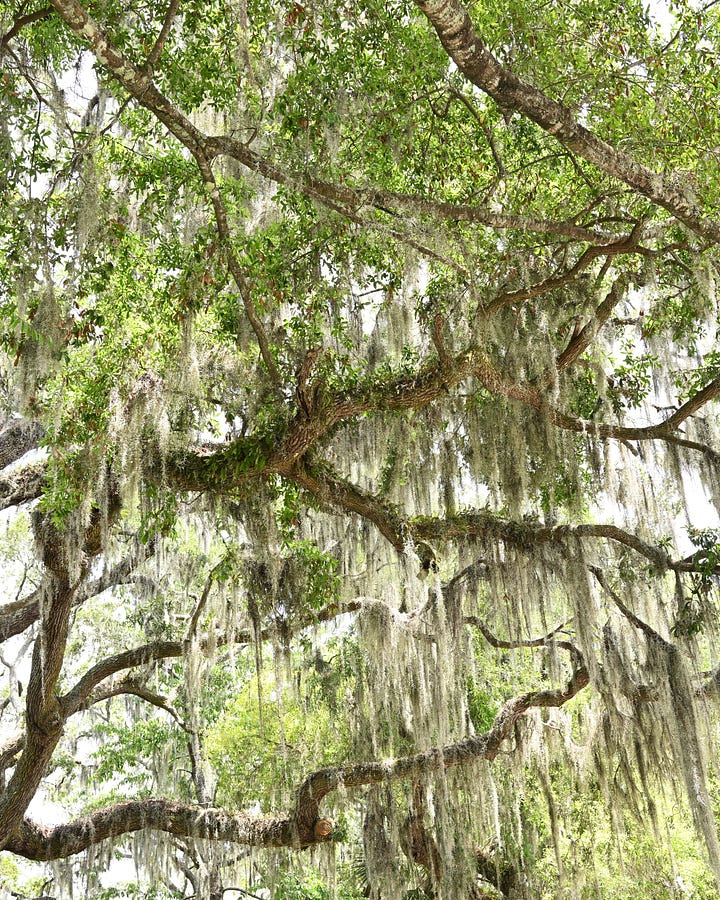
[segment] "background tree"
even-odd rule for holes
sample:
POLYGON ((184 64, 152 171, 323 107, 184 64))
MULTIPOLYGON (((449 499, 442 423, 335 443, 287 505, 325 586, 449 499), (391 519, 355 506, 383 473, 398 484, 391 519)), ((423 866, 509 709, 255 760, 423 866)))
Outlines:
POLYGON ((349 4, 217 0, 91 4, 57 0, 46 6, 0 3, 0 192, 4 428, 0 432, 7 594, 0 625, 8 684, 2 700, 0 840, 7 889, 69 897, 78 878, 96 896, 212 897, 270 889, 278 896, 641 896, 716 896, 720 859, 715 817, 718 527, 717 313, 718 199, 717 7, 680 1, 661 29, 641 3, 481 4, 467 9, 454 0, 349 4), (67 863, 23 886, 17 859, 67 863), (107 887, 127 871, 112 860, 131 854, 137 862, 136 887, 107 887), (64 806, 65 824, 39 824, 42 801, 64 806))

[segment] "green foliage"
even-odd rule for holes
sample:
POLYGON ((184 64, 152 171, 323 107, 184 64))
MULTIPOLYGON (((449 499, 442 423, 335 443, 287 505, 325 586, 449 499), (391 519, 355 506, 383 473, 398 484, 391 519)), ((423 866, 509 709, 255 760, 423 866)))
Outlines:
MULTIPOLYGON (((715 58, 720 41, 720 6, 673 0, 667 24, 641 0, 486 0, 466 6, 483 42, 511 72, 502 106, 460 72, 416 2, 225 0, 106 0, 87 9, 126 65, 119 69, 91 54, 92 24, 75 34, 60 10, 0 1, 0 407, 43 424, 40 508, 61 536, 56 546, 33 549, 28 516, 11 516, 0 549, 8 583, 2 625, 28 615, 40 654, 57 634, 63 661, 51 691, 60 698, 99 661, 149 643, 146 662, 108 675, 74 715, 45 770, 41 789, 72 816, 150 794, 272 815, 289 810, 298 782, 321 766, 417 752, 489 731, 504 703, 526 692, 560 691, 583 661, 594 682, 591 695, 523 712, 489 766, 479 761, 466 784, 429 773, 387 786, 375 852, 365 814, 380 794, 333 791, 322 808, 333 820, 338 869, 288 873, 289 862, 255 850, 241 881, 285 900, 421 895, 421 888, 381 882, 416 866, 406 827, 424 801, 446 873, 492 835, 499 868, 515 866, 538 898, 714 896, 687 814, 665 808, 657 780, 632 789, 638 774, 620 750, 649 743, 659 770, 680 725, 654 695, 662 686, 645 631, 623 617, 591 578, 590 565, 618 574, 626 603, 653 629, 676 640, 693 676, 709 667, 716 640, 720 531, 689 528, 695 552, 669 570, 685 472, 694 458, 708 496, 717 499, 717 414, 707 403, 683 420, 671 453, 644 450, 648 429, 720 376, 716 247, 706 233, 720 205, 720 115, 715 58), (533 87, 565 105, 564 114, 630 157, 611 175, 583 155, 581 128, 565 141, 544 110, 516 111, 533 87), (127 566, 109 592, 79 601, 86 586, 142 552, 155 558, 127 566), (78 561, 60 604, 52 604, 56 557, 78 561), (493 649, 471 623, 480 615, 515 649, 493 649), (605 796, 588 772, 592 755, 605 776, 621 796, 605 796), (612 523, 600 538, 580 538, 573 525, 612 523), (671 190, 679 204, 649 201, 655 189, 671 190), (347 864, 363 843, 362 880, 347 864), (48 615, 63 609, 68 620, 49 634, 48 615), (135 97, 127 73, 153 82, 135 97), (651 834, 652 808, 671 835, 651 834), (107 513, 110 495, 124 507, 118 519, 107 513), (361 617, 381 608, 375 632, 361 617), (558 641, 537 640, 564 622, 558 641), (90 509, 100 537, 83 529, 90 509), (653 188, 636 190, 649 166, 653 188), (378 883, 359 886, 376 864, 378 883)), ((22 725, 31 649, 2 688, 1 724, 22 725)), ((159 898, 173 894, 161 885, 94 888, 88 875, 87 896, 159 898)), ((190 842, 181 857, 200 876, 213 860, 206 846, 190 842)), ((2 859, 2 889, 25 891, 21 870, 2 859)), ((2 501, 12 505, 16 472, 3 473, 2 501)), ((445 883, 424 895, 452 895, 445 883)))
MULTIPOLYGON (((258 801, 264 809, 273 809, 286 803, 288 795, 304 773, 310 760, 317 766, 343 761, 349 750, 348 723, 336 701, 331 707, 323 702, 323 692, 329 688, 327 663, 314 660, 308 664, 299 692, 285 686, 265 668, 262 678, 262 706, 258 707, 258 691, 255 679, 249 680, 205 734, 208 757, 219 775, 219 798, 232 808, 241 810, 258 801)), ((334 695, 338 685, 331 688, 334 695)))
POLYGON ((20 870, 18 864, 11 855, 3 854, 0 858, 0 885, 7 890, 16 886, 20 870))
MULTIPOLYGON (((628 819, 625 823, 627 833, 621 845, 613 838, 609 806, 598 797, 593 803, 584 799, 573 802, 565 825, 574 835, 573 841, 563 840, 561 858, 563 866, 570 871, 578 869, 584 873, 576 889, 579 897, 630 900, 641 897, 651 900, 669 900, 681 895, 695 900, 708 900, 715 895, 716 887, 704 861, 694 845, 691 825, 686 815, 678 811, 669 818, 670 836, 669 847, 659 851, 655 836, 639 823, 628 819)), ((538 861, 538 875, 551 884, 560 885, 564 879, 558 878, 555 852, 548 847, 543 858, 538 861)), ((539 895, 545 900, 556 896, 557 887, 549 887, 539 895)), ((567 806, 567 798, 556 794, 556 802, 567 806)))
POLYGON ((364 895, 356 892, 340 883, 335 890, 325 882, 321 873, 310 870, 301 878, 290 874, 282 878, 280 882, 274 886, 274 897, 278 900, 357 900, 364 895))
POLYGON ((284 551, 287 559, 297 562, 304 572, 306 580, 305 587, 305 601, 311 609, 318 610, 338 600, 340 584, 337 560, 329 554, 321 552, 313 541, 287 541, 284 551))
POLYGON ((499 706, 490 693, 484 690, 471 681, 468 685, 468 712, 473 726, 477 732, 482 733, 488 730, 493 723, 499 706))
POLYGON ((720 532, 715 529, 698 529, 688 528, 688 535, 694 546, 698 548, 692 556, 698 570, 690 575, 690 591, 686 594, 680 582, 676 588, 677 611, 672 631, 677 636, 691 637, 700 633, 710 625, 714 625, 717 619, 717 613, 714 605, 712 592, 716 581, 716 574, 720 559, 720 532))
POLYGON ((142 787, 147 783, 146 778, 142 773, 142 760, 146 759, 167 746, 172 732, 169 726, 157 719, 140 720, 132 726, 110 724, 99 727, 98 731, 102 741, 102 746, 96 753, 97 765, 95 771, 96 777, 102 781, 110 779, 119 774, 127 784, 136 787, 142 787))

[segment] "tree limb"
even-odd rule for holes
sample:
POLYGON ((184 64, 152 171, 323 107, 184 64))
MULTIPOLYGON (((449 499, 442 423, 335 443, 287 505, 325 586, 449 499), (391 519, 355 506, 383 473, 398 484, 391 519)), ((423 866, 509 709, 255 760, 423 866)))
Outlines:
POLYGON ((532 707, 560 707, 588 684, 588 672, 584 668, 575 672, 564 689, 527 692, 504 704, 488 732, 439 749, 434 749, 390 762, 372 762, 319 770, 306 778, 298 789, 295 807, 289 816, 252 817, 161 799, 132 800, 96 811, 69 824, 44 827, 25 819, 6 844, 6 849, 27 859, 49 861, 74 855, 103 840, 149 828, 176 835, 239 843, 251 846, 300 848, 327 841, 332 838, 332 823, 318 815, 320 803, 332 791, 341 787, 348 788, 407 778, 461 765, 480 758, 493 760, 518 719, 532 707))
POLYGON ((706 217, 689 190, 670 178, 647 168, 627 153, 608 144, 578 122, 569 109, 518 77, 499 62, 492 54, 474 28, 466 10, 458 0, 414 0, 435 29, 448 55, 468 79, 492 98, 505 113, 518 112, 530 119, 570 150, 663 208, 693 231, 716 244, 720 239, 720 223, 706 217))
POLYGON ((193 153, 212 203, 219 237, 222 242, 229 270, 240 293, 245 313, 256 336, 263 361, 274 386, 279 389, 281 380, 275 361, 271 353, 265 329, 257 314, 247 281, 232 247, 231 234, 226 211, 209 161, 202 149, 198 148, 193 153))
MULTIPOLYGON (((134 569, 153 554, 155 546, 154 542, 150 542, 146 545, 138 545, 137 551, 129 555, 97 579, 83 585, 76 591, 73 606, 79 605, 113 586, 134 581, 134 569)), ((14 602, 0 606, 0 643, 24 631, 39 619, 39 601, 42 589, 38 588, 26 597, 14 602)))
POLYGON ((33 12, 15 16, 11 27, 0 39, 0 51, 4 48, 22 29, 28 25, 46 18, 52 14, 53 10, 53 6, 47 6, 33 12))
POLYGON ((374 189, 352 188, 332 184, 303 173, 284 171, 241 142, 227 135, 210 137, 204 134, 156 88, 148 72, 124 57, 112 44, 108 37, 77 0, 54 0, 53 5, 69 26, 89 43, 100 63, 106 66, 122 86, 142 105, 149 109, 195 156, 198 152, 209 163, 214 156, 227 155, 273 182, 299 190, 308 196, 337 210, 337 202, 353 210, 368 204, 382 211, 390 208, 459 221, 475 222, 492 228, 524 230, 552 234, 602 245, 619 241, 617 236, 576 225, 573 221, 555 222, 499 213, 473 206, 438 201, 424 197, 374 189))
POLYGON ((155 641, 108 657, 91 667, 67 693, 58 702, 65 718, 71 715, 86 703, 92 691, 104 680, 120 671, 133 668, 163 659, 182 656, 183 650, 183 643, 179 641, 155 641))
POLYGON ((288 426, 282 424, 282 431, 261 441, 253 437, 238 439, 201 454, 188 453, 168 459, 165 470, 177 487, 184 490, 211 490, 221 493, 231 491, 240 484, 270 474, 277 474, 294 479, 303 475, 297 464, 320 438, 336 425, 369 412, 394 411, 424 407, 439 399, 472 376, 492 394, 522 403, 538 411, 557 427, 598 439, 615 439, 623 441, 659 440, 692 448, 718 461, 720 456, 710 448, 679 436, 675 432, 679 425, 705 404, 720 394, 720 378, 716 378, 665 419, 647 426, 625 426, 594 422, 570 415, 550 405, 545 391, 529 383, 520 383, 509 380, 481 349, 472 348, 442 360, 433 360, 413 375, 389 379, 379 385, 368 379, 367 386, 360 385, 351 392, 339 392, 330 397, 309 416, 302 410, 288 426))
POLYGON ((661 636, 658 632, 626 606, 618 595, 609 585, 602 571, 596 566, 588 567, 596 579, 623 615, 634 627, 643 632, 650 641, 661 646, 667 650, 675 650, 675 646, 661 636))
POLYGON ((45 470, 45 462, 37 460, 24 465, 0 476, 0 510, 2 510, 38 499, 41 494, 45 470))
POLYGON ((21 419, 11 419, 0 431, 0 471, 15 462, 32 450, 37 449, 44 434, 44 426, 35 419, 19 418, 21 419))
POLYGON ((533 691, 522 694, 505 703, 496 716, 492 727, 485 733, 442 748, 436 748, 411 756, 388 762, 363 763, 320 770, 307 777, 298 789, 294 816, 303 824, 311 819, 316 820, 320 803, 331 791, 407 778, 458 766, 476 759, 484 758, 491 761, 495 759, 504 740, 511 734, 517 720, 531 708, 560 707, 589 684, 588 671, 583 667, 574 672, 565 688, 533 691))
MULTIPOLYGON (((411 541, 445 541, 465 537, 493 538, 520 548, 545 543, 563 542, 572 538, 606 539, 627 547, 645 558, 660 572, 670 570, 678 572, 700 571, 701 564, 692 558, 673 560, 663 550, 644 541, 632 533, 612 524, 590 524, 549 526, 533 522, 508 520, 488 511, 465 511, 444 517, 426 516, 407 517, 380 499, 348 481, 329 474, 328 468, 317 464, 311 469, 307 464, 297 467, 290 477, 325 506, 360 515, 375 524, 386 539, 400 552, 411 541)), ((720 574, 719 566, 715 574, 720 574)))
POLYGON ((147 57, 146 66, 151 72, 159 59, 165 44, 168 38, 179 7, 179 0, 170 0, 162 26, 157 38, 147 57))
POLYGON ((557 357, 556 364, 557 370, 561 371, 571 366, 590 345, 610 317, 617 304, 622 300, 630 280, 628 275, 624 274, 615 279, 607 295, 598 307, 592 319, 572 338, 564 351, 557 357))
POLYGON ((162 799, 142 799, 123 802, 80 818, 69 824, 47 827, 35 824, 26 819, 6 845, 7 850, 32 860, 49 861, 74 855, 107 839, 147 829, 153 829, 178 836, 233 842, 258 847, 298 847, 299 838, 289 817, 256 817, 230 813, 220 809, 205 809, 199 806, 162 799))
POLYGON ((135 696, 156 707, 168 713, 184 731, 189 730, 183 720, 178 713, 165 697, 152 691, 146 687, 128 680, 124 680, 105 689, 99 690, 89 695, 84 706, 78 709, 85 708, 110 699, 117 696, 130 695, 135 696))

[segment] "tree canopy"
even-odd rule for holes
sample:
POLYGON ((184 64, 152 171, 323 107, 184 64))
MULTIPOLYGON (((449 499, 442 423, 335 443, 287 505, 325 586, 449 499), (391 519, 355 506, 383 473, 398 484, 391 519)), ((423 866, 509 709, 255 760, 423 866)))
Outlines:
POLYGON ((720 694, 718 619, 720 460, 717 270, 720 235, 720 6, 675 0, 670 9, 602 0, 524 2, 257 0, 51 0, 50 4, 0 1, 0 499, 5 588, 0 614, 0 658, 8 675, 0 697, 0 887, 15 896, 164 897, 394 898, 715 897, 720 880, 717 700, 720 694))

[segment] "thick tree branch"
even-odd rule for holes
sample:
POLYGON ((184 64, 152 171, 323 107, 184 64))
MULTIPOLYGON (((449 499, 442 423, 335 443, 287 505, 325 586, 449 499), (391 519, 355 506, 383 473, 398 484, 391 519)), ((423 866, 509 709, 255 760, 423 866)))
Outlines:
MULTIPOLYGON (((64 658, 69 629, 69 621, 75 595, 87 569, 87 560, 83 560, 79 548, 75 546, 76 536, 68 541, 66 533, 58 529, 49 518, 36 511, 34 518, 34 530, 44 566, 41 627, 34 643, 30 675, 27 683, 25 720, 26 736, 23 750, 5 790, 0 798, 0 850, 21 821, 30 802, 37 791, 43 773, 63 732, 64 718, 56 693, 57 684, 64 658)), ((106 527, 119 513, 120 505, 116 495, 112 495, 104 518, 96 509, 80 533, 81 544, 90 558, 100 552, 106 527)))
POLYGON ((177 487, 184 490, 211 490, 222 493, 231 491, 241 484, 273 473, 296 479, 303 476, 297 464, 320 438, 337 424, 369 412, 392 411, 424 407, 439 399, 468 379, 473 377, 492 394, 522 403, 536 410, 555 426, 597 439, 615 439, 625 441, 659 440, 693 448, 717 460, 718 454, 710 448, 679 436, 674 432, 682 422, 720 393, 720 378, 714 380, 664 420, 648 426, 627 426, 598 423, 572 416, 550 405, 545 391, 533 385, 514 382, 507 378, 483 351, 473 348, 441 361, 433 360, 414 375, 392 379, 380 384, 368 380, 367 386, 360 385, 350 392, 328 397, 309 416, 301 410, 291 424, 277 434, 262 440, 253 437, 238 439, 213 451, 196 454, 187 453, 168 460, 164 470, 177 487))
POLYGON ((518 77, 502 65, 490 52, 474 28, 466 10, 458 0, 415 0, 418 7, 432 24, 449 56, 467 78, 492 98, 505 113, 518 112, 532 120, 571 151, 665 209, 692 230, 713 242, 720 241, 720 223, 707 218, 687 187, 638 163, 633 157, 605 142, 578 122, 569 109, 518 77))
POLYGON ((0 471, 15 462, 32 450, 37 449, 44 434, 44 428, 40 422, 32 419, 11 419, 0 431, 0 471))
POLYGON ((491 728, 485 733, 445 747, 432 749, 415 755, 388 762, 364 763, 320 770, 307 777, 298 790, 294 815, 300 824, 317 820, 320 803, 331 791, 413 777, 461 765, 482 758, 492 761, 496 758, 502 744, 511 733, 517 720, 531 708, 543 708, 560 707, 589 684, 588 671, 583 667, 574 672, 565 688, 531 691, 510 700, 499 711, 491 728))
POLYGON ((35 461, 26 464, 7 473, 0 475, 0 510, 32 501, 40 498, 45 472, 45 463, 41 461, 35 461))
POLYGON ((95 812, 66 825, 44 827, 25 820, 7 844, 7 850, 32 860, 49 861, 74 855, 107 839, 147 829, 152 829, 179 836, 231 842, 258 847, 293 847, 299 845, 300 838, 289 817, 256 817, 232 814, 223 810, 213 809, 161 799, 145 799, 128 801, 95 812))
POLYGON ((412 537, 408 530, 408 523, 403 520, 392 507, 348 481, 330 476, 306 465, 297 466, 292 476, 293 480, 323 505, 332 509, 354 513, 373 523, 392 546, 401 552, 412 537))
POLYGON ((693 558, 673 560, 663 550, 644 541, 630 532, 612 524, 588 524, 548 526, 537 523, 510 521, 487 511, 477 512, 467 511, 444 517, 421 516, 409 517, 403 516, 400 511, 348 481, 329 475, 327 468, 305 466, 297 467, 290 477, 323 504, 331 509, 357 514, 372 522, 393 546, 400 551, 410 542, 449 541, 464 537, 492 538, 517 547, 526 547, 546 543, 563 543, 572 538, 605 539, 625 546, 647 559, 657 571, 693 572, 701 570, 701 564, 693 558))
POLYGON ((106 839, 150 828, 175 835, 238 843, 250 846, 300 848, 327 841, 332 836, 332 824, 319 816, 319 804, 331 791, 408 778, 457 766, 482 758, 493 760, 518 719, 531 708, 560 707, 588 684, 588 673, 584 668, 575 672, 565 688, 528 692, 513 699, 503 706, 488 732, 451 745, 389 762, 373 762, 320 770, 307 777, 298 790, 295 808, 289 816, 252 817, 160 799, 133 800, 100 810, 66 825, 42 827, 25 819, 6 845, 7 850, 29 859, 47 861, 74 855, 106 839))
POLYGON ((35 642, 30 676, 26 696, 26 737, 22 752, 6 789, 0 799, 0 848, 4 849, 7 840, 23 817, 30 802, 36 793, 44 770, 62 733, 63 720, 54 693, 63 659, 68 632, 68 621, 74 593, 73 586, 58 568, 47 576, 44 588, 47 608, 43 616, 41 634, 35 642))

